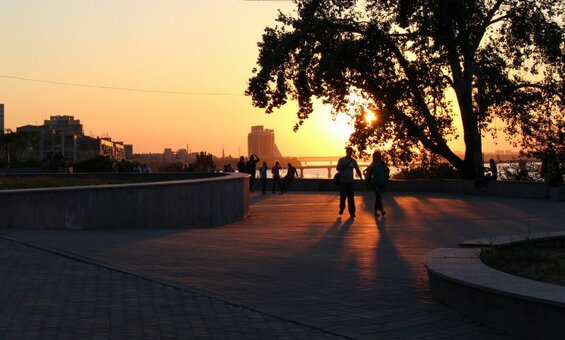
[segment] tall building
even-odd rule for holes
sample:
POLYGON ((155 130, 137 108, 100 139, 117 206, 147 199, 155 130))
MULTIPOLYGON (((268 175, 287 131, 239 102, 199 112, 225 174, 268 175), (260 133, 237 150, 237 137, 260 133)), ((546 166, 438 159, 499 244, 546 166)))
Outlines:
POLYGON ((125 144, 124 147, 125 158, 127 161, 131 161, 133 158, 133 145, 131 144, 125 144))
POLYGON ((53 128, 57 133, 68 134, 83 135, 83 127, 79 120, 74 118, 73 116, 58 115, 56 116, 50 116, 50 119, 44 121, 44 126, 53 128))
POLYGON ((171 148, 165 148, 163 154, 163 162, 168 163, 173 162, 175 157, 174 153, 171 148))
POLYGON ((0 104, 0 133, 3 133, 4 131, 4 104, 0 104))
POLYGON ((281 153, 276 145, 275 140, 274 130, 270 129, 266 129, 262 126, 252 126, 251 131, 248 135, 248 155, 255 154, 261 158, 270 158, 268 159, 278 158, 282 157, 281 153))
POLYGON ((66 162, 78 162, 98 156, 106 156, 118 160, 125 158, 125 147, 123 142, 119 141, 112 141, 111 138, 96 138, 83 135, 83 127, 79 120, 71 116, 51 116, 49 120, 45 120, 43 125, 37 126, 29 125, 18 127, 16 131, 25 136, 27 145, 22 155, 23 159, 39 161, 49 160, 59 153, 64 156, 66 162))

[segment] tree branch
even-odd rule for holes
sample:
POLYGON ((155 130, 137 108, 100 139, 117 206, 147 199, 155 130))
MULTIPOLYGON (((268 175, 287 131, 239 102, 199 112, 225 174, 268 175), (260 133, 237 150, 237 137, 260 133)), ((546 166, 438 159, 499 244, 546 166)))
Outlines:
POLYGON ((531 83, 522 83, 517 85, 512 88, 514 90, 518 90, 524 88, 534 88, 545 91, 546 92, 553 95, 557 96, 561 101, 565 101, 565 99, 564 95, 547 86, 541 84, 531 83))
POLYGON ((509 18, 510 18, 510 16, 504 15, 497 18, 493 19, 489 22, 488 21, 487 27, 493 25, 497 23, 505 20, 509 18))
POLYGON ((472 44, 473 51, 477 50, 485 34, 488 27, 493 24, 506 17, 506 16, 500 17, 493 21, 493 19, 497 12, 503 4, 505 0, 498 0, 488 12, 484 20, 477 33, 475 40, 472 44))
POLYGON ((437 123, 430 111, 425 101, 424 96, 418 85, 417 76, 411 68, 409 63, 396 44, 388 35, 381 34, 381 38, 385 43, 385 44, 393 53, 407 78, 409 86, 414 96, 416 106, 423 115, 425 120, 427 123, 433 138, 438 144, 444 144, 446 143, 441 134, 438 128, 437 123))

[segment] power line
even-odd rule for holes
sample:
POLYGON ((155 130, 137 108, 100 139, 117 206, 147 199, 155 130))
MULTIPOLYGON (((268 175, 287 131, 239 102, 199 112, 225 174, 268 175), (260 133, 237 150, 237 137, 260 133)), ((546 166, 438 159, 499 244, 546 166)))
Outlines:
POLYGON ((17 76, 1 75, 0 74, 0 78, 13 79, 17 80, 41 83, 54 85, 78 87, 93 88, 111 90, 117 90, 134 92, 151 93, 169 94, 176 95, 190 95, 213 96, 244 96, 243 94, 231 93, 202 92, 173 91, 129 88, 122 87, 108 86, 97 85, 76 83, 47 80, 29 78, 17 76))

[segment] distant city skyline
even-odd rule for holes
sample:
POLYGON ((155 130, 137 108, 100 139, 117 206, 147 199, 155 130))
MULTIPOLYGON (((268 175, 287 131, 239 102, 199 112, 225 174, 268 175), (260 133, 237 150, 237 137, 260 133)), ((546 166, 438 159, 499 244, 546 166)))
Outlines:
MULTIPOLYGON (((202 151, 209 152, 217 157, 231 157, 248 156, 252 154, 256 154, 262 157, 276 158, 281 157, 293 157, 318 158, 328 159, 341 157, 341 153, 331 154, 282 154, 275 142, 275 130, 266 128, 261 125, 250 126, 251 131, 247 135, 247 152, 241 150, 236 154, 226 154, 222 146, 222 153, 213 153, 206 149, 198 150, 192 150, 187 143, 184 149, 183 147, 168 146, 161 150, 146 152, 137 152, 134 154, 164 154, 178 152, 197 153, 202 151)), ((83 125, 78 117, 66 115, 51 115, 49 118, 43 117, 43 124, 26 124, 15 128, 14 131, 23 131, 30 128, 39 128, 51 126, 60 132, 67 132, 71 134, 80 135, 84 135, 84 129, 83 125)), ((497 149, 482 152, 486 155, 508 156, 515 158, 518 151, 511 149, 497 149)), ((134 145, 117 141, 124 146, 125 158, 130 160, 134 152, 134 145)), ((463 156, 465 150, 453 150, 456 154, 463 156)), ((107 136, 90 136, 101 139, 113 140, 107 136)), ((0 102, 0 120, 2 117, 4 106, 0 102)))
MULTIPOLYGON (((3 15, 0 30, 13 33, 0 36, 3 51, 0 55, 0 102, 5 104, 5 128, 13 129, 26 124, 40 124, 44 117, 52 115, 71 115, 80 117, 90 135, 99 136, 109 135, 133 144, 138 153, 159 152, 166 148, 190 144, 192 150, 205 150, 216 155, 245 153, 248 129, 253 125, 264 125, 277 132, 277 142, 283 156, 299 154, 322 155, 342 154, 352 128, 343 114, 333 121, 328 107, 316 101, 314 112, 296 134, 292 129, 296 121, 296 103, 290 101, 285 107, 269 115, 251 105, 251 99, 243 95, 259 54, 257 46, 265 27, 274 25, 278 10, 289 13, 295 7, 291 1, 237 1, 233 0, 199 1, 172 0, 164 2, 145 0, 83 0, 23 0, 0 2, 0 10, 3 15)), ((496 146, 486 137, 484 144, 486 151, 510 147, 500 137, 496 146)), ((455 149, 463 150, 461 139, 453 144, 455 149)))

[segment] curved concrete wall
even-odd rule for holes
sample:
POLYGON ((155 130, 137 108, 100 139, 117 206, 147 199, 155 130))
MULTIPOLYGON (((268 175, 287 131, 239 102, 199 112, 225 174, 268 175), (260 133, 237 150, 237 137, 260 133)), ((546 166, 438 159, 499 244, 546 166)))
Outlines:
MULTIPOLYGON (((565 328, 565 287, 523 278, 499 271, 484 264, 479 257, 480 249, 476 248, 440 248, 431 251, 426 255, 425 262, 428 271, 429 287, 431 294, 435 299, 480 323, 519 337, 527 339, 564 339, 565 328)), ((520 238, 521 234, 515 237, 520 238)))
POLYGON ((127 184, 37 189, 6 190, 0 191, 0 228, 47 228, 70 229, 119 228, 183 228, 215 226, 241 220, 247 216, 249 211, 248 175, 234 173, 226 175, 200 179, 189 179, 158 182, 127 184))

